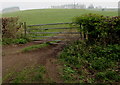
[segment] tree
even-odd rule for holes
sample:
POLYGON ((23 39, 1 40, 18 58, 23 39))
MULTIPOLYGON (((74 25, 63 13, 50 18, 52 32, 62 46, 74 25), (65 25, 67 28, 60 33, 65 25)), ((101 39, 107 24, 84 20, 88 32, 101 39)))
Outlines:
POLYGON ((88 6, 88 9, 94 9, 94 8, 93 4, 92 4, 88 6))

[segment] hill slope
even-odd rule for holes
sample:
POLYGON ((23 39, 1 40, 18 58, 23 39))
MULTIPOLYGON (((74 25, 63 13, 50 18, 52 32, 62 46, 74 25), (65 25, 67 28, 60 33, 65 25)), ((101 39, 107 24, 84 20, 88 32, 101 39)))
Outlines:
POLYGON ((82 14, 91 13, 95 13, 102 14, 108 16, 117 16, 117 11, 96 11, 92 10, 78 9, 38 9, 34 10, 29 10, 17 12, 5 14, 3 14, 3 17, 17 16, 20 17, 21 21, 27 22, 27 24, 39 24, 54 23, 69 22, 71 22, 73 17, 78 16, 80 16, 82 14))
POLYGON ((9 7, 11 8, 6 8, 2 10, 2 13, 8 13, 13 12, 20 11, 20 8, 18 7, 9 7))

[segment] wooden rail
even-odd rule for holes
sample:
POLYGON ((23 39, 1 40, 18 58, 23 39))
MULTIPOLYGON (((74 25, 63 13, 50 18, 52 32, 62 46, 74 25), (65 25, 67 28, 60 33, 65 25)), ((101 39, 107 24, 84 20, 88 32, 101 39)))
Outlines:
POLYGON ((41 26, 50 25, 54 25, 67 24, 72 24, 74 22, 69 22, 67 23, 56 23, 44 24, 32 25, 28 25, 28 27, 37 26, 41 26))
MULTIPOLYGON (((62 38, 60 39, 68 38, 68 36, 31 36, 34 38, 40 38, 38 37, 43 38, 62 38)), ((71 37, 69 38, 73 38, 75 37, 71 37)))
POLYGON ((45 39, 31 39, 35 41, 40 41, 40 40, 45 42, 48 41, 46 42, 53 41, 57 41, 58 42, 63 40, 57 40, 45 39))
POLYGON ((65 27, 61 28, 29 28, 26 30, 43 30, 56 29, 71 29, 80 28, 78 27, 65 27))
POLYGON ((63 38, 63 36, 31 36, 35 38, 36 37, 47 38, 63 38))
POLYGON ((28 33, 35 34, 80 34, 80 32, 30 32, 28 33))

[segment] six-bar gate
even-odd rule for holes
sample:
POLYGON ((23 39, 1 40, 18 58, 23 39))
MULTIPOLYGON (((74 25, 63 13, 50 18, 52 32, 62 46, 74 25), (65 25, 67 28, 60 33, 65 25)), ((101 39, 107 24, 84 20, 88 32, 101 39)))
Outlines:
POLYGON ((76 27, 73 25, 75 23, 53 23, 51 24, 45 24, 31 25, 25 26, 25 35, 29 37, 31 39, 35 41, 47 42, 50 41, 67 41, 73 39, 73 40, 76 39, 81 38, 82 33, 78 31, 80 30, 77 30, 80 28, 76 27))

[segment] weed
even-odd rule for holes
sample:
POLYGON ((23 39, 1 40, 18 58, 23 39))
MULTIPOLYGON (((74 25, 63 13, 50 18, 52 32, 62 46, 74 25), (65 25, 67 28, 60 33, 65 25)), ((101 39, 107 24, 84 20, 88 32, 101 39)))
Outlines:
POLYGON ((105 72, 98 72, 96 75, 96 79, 99 80, 104 80, 106 76, 105 77, 105 72))
POLYGON ((3 38, 2 40, 2 44, 5 45, 9 44, 7 45, 12 44, 24 44, 30 41, 28 40, 30 39, 24 38, 13 39, 11 38, 3 38))
POLYGON ((64 67, 63 72, 62 78, 67 82, 67 81, 71 81, 75 80, 75 77, 74 76, 76 72, 72 69, 72 68, 65 65, 65 69, 64 67))
POLYGON ((19 38, 21 39, 17 39, 13 40, 13 43, 18 44, 24 44, 28 42, 26 39, 19 38))

